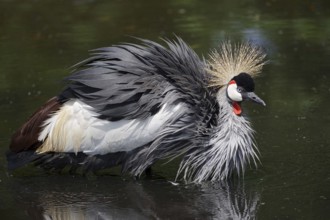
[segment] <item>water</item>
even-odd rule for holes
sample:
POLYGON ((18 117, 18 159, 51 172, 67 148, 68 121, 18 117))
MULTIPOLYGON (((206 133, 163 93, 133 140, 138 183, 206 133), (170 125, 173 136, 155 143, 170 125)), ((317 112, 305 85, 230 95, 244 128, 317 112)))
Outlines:
POLYGON ((67 1, 8 0, 0 2, 0 112, 0 144, 0 209, 1 219, 232 219, 327 219, 330 206, 330 147, 328 134, 330 126, 329 108, 330 82, 329 69, 330 41, 330 3, 326 1, 221 1, 146 1, 142 2, 77 0, 67 1), (156 40, 160 37, 172 38, 174 33, 183 38, 201 55, 207 56, 208 51, 224 39, 249 40, 263 46, 268 52, 270 61, 261 77, 256 80, 257 92, 267 103, 266 108, 250 104, 245 105, 257 134, 256 138, 262 155, 262 164, 256 169, 249 169, 244 179, 223 183, 207 183, 200 186, 179 184, 172 185, 178 163, 165 165, 157 164, 153 178, 136 179, 114 175, 76 176, 55 174, 49 175, 37 170, 12 176, 6 172, 5 152, 11 135, 32 112, 49 98, 57 94, 63 87, 61 79, 70 73, 69 67, 88 56, 88 50, 95 48, 133 40, 128 36, 136 36, 156 40))

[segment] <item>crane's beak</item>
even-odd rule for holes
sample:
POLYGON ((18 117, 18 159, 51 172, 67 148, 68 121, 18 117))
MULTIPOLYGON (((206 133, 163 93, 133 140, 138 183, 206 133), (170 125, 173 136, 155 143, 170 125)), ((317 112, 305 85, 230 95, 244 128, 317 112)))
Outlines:
POLYGON ((266 103, 253 92, 248 92, 244 94, 245 99, 250 100, 256 103, 260 104, 264 106, 266 106, 266 103))

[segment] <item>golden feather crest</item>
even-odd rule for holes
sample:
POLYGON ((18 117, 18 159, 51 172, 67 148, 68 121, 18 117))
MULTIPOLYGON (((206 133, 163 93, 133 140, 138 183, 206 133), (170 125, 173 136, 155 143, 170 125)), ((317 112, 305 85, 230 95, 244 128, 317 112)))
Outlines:
POLYGON ((249 73, 251 77, 255 77, 261 72, 262 68, 267 62, 265 59, 266 55, 260 47, 247 43, 232 44, 230 41, 228 41, 221 44, 219 48, 211 52, 209 56, 208 64, 209 68, 207 70, 211 77, 210 82, 210 86, 217 86, 221 87, 228 84, 229 81, 235 76, 242 72, 249 73))

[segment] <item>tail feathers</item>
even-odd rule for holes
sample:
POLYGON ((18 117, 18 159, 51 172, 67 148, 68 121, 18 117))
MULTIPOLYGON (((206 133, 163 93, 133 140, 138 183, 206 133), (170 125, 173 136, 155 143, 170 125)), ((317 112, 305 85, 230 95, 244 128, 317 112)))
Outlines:
POLYGON ((83 173, 92 172, 99 170, 116 166, 122 164, 126 154, 125 152, 109 153, 111 154, 90 156, 81 152, 77 153, 69 153, 49 152, 40 154, 35 152, 36 151, 23 151, 18 153, 10 152, 7 153, 8 169, 11 170, 17 169, 26 165, 31 164, 41 167, 47 170, 53 170, 60 171, 67 167, 70 167, 69 173, 75 173, 77 169, 81 169, 83 173))
POLYGON ((24 151, 17 153, 15 153, 11 151, 7 152, 6 157, 7 155, 7 162, 8 160, 7 167, 10 171, 11 170, 17 169, 24 166, 28 164, 32 161, 36 159, 38 156, 35 152, 35 151, 30 150, 32 151, 24 151))
POLYGON ((87 157, 82 164, 84 171, 88 172, 89 171, 101 170, 103 169, 112 167, 117 166, 122 164, 126 157, 126 152, 118 152, 114 153, 111 153, 103 155, 98 155, 87 157))

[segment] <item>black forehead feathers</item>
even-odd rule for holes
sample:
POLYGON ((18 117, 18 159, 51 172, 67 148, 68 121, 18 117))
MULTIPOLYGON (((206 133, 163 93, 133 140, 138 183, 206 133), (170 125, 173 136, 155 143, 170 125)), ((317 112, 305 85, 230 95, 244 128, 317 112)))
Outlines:
POLYGON ((255 88, 254 81, 250 75, 246 73, 243 72, 234 77, 233 78, 238 86, 242 87, 248 92, 253 92, 255 88))

